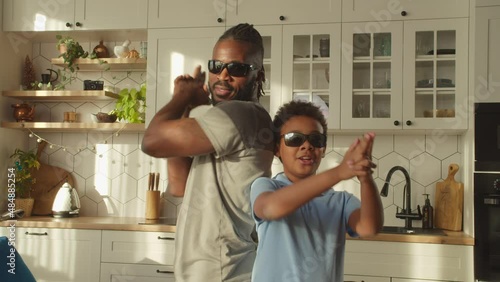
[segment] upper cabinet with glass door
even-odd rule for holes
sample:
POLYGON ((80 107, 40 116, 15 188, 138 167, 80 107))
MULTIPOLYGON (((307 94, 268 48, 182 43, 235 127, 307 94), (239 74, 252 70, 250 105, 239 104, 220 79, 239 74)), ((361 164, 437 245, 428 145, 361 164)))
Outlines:
POLYGON ((272 25, 267 26, 255 26, 261 35, 263 40, 264 52, 264 68, 265 80, 262 85, 262 87, 264 94, 259 100, 260 103, 270 114, 273 118, 281 104, 281 57, 282 35, 282 30, 280 26, 272 25))
POLYGON ((459 112, 467 109, 467 59, 468 55, 467 40, 467 18, 446 20, 412 21, 387 23, 386 26, 374 22, 343 25, 344 62, 343 67, 342 128, 365 129, 433 129, 437 128, 461 130, 467 128, 467 122, 459 112), (377 32, 367 32, 372 26, 379 24, 377 32))
POLYGON ((342 76, 342 128, 349 129, 392 129, 395 122, 400 123, 402 115, 402 65, 403 45, 402 34, 403 26, 402 22, 392 22, 384 26, 377 23, 367 22, 369 23, 343 24, 343 32, 342 49, 343 53, 342 76), (377 25, 376 29, 370 28, 377 25), (372 33, 371 30, 379 30, 372 33))
POLYGON ((468 94, 468 19, 452 19, 448 20, 415 21, 405 22, 404 30, 405 34, 404 40, 405 44, 404 68, 403 101, 409 101, 404 103, 403 112, 404 126, 409 128, 424 129, 433 128, 462 130, 467 128, 468 94))
POLYGON ((283 27, 283 49, 282 102, 285 103, 291 100, 300 100, 309 101, 318 106, 325 116, 329 129, 338 129, 340 125, 340 35, 341 30, 340 24, 315 24, 313 25, 287 25, 283 27))
POLYGON ((381 22, 399 20, 434 19, 469 17, 469 0, 401 0, 396 1, 376 0, 342 0, 342 22, 348 22, 371 21, 381 22))
POLYGON ((267 24, 294 24, 329 23, 341 21, 341 2, 337 0, 311 0, 307 1, 299 0, 264 0, 242 1, 235 1, 227 0, 227 26, 232 26, 244 22, 248 22, 256 25, 267 24))

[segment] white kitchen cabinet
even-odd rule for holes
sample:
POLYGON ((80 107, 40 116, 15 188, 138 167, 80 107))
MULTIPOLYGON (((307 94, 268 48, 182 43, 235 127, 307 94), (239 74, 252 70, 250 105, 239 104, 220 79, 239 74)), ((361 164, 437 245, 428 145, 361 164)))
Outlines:
POLYGON ((500 20, 500 3, 495 1, 497 6, 492 6, 476 7, 475 40, 475 92, 475 102, 479 103, 484 102, 500 102, 500 64, 499 66, 500 56, 498 50, 500 50, 500 20))
POLYGON ((392 278, 392 282, 450 282, 452 281, 444 280, 438 280, 430 279, 432 280, 424 279, 416 279, 398 278, 392 278))
POLYGON ((208 61, 212 56, 212 49, 219 36, 224 32, 224 27, 214 28, 172 29, 148 29, 148 69, 150 70, 147 81, 147 92, 146 99, 148 103, 146 110, 146 127, 154 115, 154 114, 166 104, 171 99, 174 85, 174 79, 181 74, 192 74, 196 65, 202 65, 202 71, 208 72, 207 67, 208 61))
POLYGON ((24 0, 5 0, 3 12, 3 31, 56 31, 79 30, 131 29, 147 28, 147 1, 127 0, 109 0, 105 1, 97 0, 68 0, 64 1, 24 0))
POLYGON ((148 24, 148 28, 168 28, 191 27, 225 27, 225 18, 226 0, 216 0, 212 1, 196 0, 186 0, 173 2, 169 0, 149 0, 148 24))
POLYGON ((175 282, 175 278, 173 272, 173 266, 144 265, 142 264, 129 264, 107 263, 101 263, 101 273, 100 282, 119 282, 123 281, 132 282, 175 282))
POLYGON ((75 30, 95 30, 118 29, 147 29, 148 1, 146 0, 108 0, 104 1, 100 0, 76 0, 75 5, 75 30))
POLYGON ((340 124, 340 67, 341 57, 340 24, 313 24, 309 25, 287 25, 283 26, 283 46, 282 103, 285 103, 293 99, 298 100, 305 100, 317 105, 324 114, 328 123, 328 129, 338 129, 340 124), (321 51, 321 41, 325 49, 321 51))
POLYGON ((467 129, 468 47, 468 19, 443 20, 376 22, 343 24, 343 49, 342 120, 341 129, 444 129, 462 130, 467 129))
MULTIPOLYGON (((473 260, 473 246, 438 244, 373 241, 351 240, 347 240, 346 245, 344 268, 345 278, 353 275, 357 276, 380 277, 391 277, 392 282, 399 281, 417 281, 421 282, 426 281, 474 281, 473 260), (394 280, 403 278, 411 280, 394 280)), ((368 279, 364 281, 372 281, 368 279)))
MULTIPOLYGON (((101 230, 87 230, 44 228, 30 228, 16 227, 14 237, 9 233, 1 234, 15 239, 15 247, 38 282, 62 282, 73 281, 78 282, 99 281, 101 234, 101 230)), ((2 228, 2 233, 9 232, 7 228, 2 228)))
POLYGON ((3 13, 3 31, 48 31, 71 30, 74 23, 75 0, 61 1, 26 0, 25 0, 4 0, 3 13))
POLYGON ((341 18, 341 2, 336 0, 312 0, 308 1, 296 0, 255 0, 253 1, 227 1, 227 26, 232 26, 242 22, 246 22, 258 25, 278 24, 321 23, 325 23, 340 22, 341 18))
POLYGON ((173 267, 175 248, 175 233, 163 232, 116 231, 102 230, 101 278, 100 282, 123 281, 174 281, 173 267))
POLYGON ((344 282, 391 282, 391 278, 389 277, 385 277, 369 276, 349 275, 344 275, 344 282))
POLYGON ((395 20, 435 19, 469 17, 469 1, 459 0, 421 0, 417 1, 409 0, 390 1, 382 0, 342 0, 342 22, 372 21, 380 22, 395 20))
MULTIPOLYGON (((212 58, 213 47, 225 30, 221 28, 171 29, 150 29, 148 33, 149 46, 148 51, 148 68, 152 70, 153 75, 148 77, 147 96, 148 106, 146 110, 146 126, 156 112, 164 106, 171 98, 173 91, 173 81, 179 75, 187 73, 192 74, 196 65, 202 65, 202 71, 208 72, 207 67, 208 60, 212 58)), ((281 102, 281 58, 280 54, 281 48, 281 26, 256 26, 263 38, 265 52, 264 57, 264 66, 266 74, 266 81, 263 85, 266 95, 259 99, 261 103, 271 114, 275 113, 281 102)))

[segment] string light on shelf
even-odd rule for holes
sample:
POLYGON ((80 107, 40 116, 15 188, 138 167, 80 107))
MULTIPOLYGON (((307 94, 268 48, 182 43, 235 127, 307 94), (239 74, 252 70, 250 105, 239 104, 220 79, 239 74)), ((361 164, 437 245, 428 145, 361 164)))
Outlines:
POLYGON ((56 149, 61 148, 63 151, 68 152, 68 150, 75 150, 78 152, 80 152, 88 148, 95 154, 97 153, 96 149, 96 145, 99 144, 108 144, 108 140, 112 138, 114 136, 118 137, 119 136, 121 131, 125 128, 126 124, 124 123, 122 127, 104 139, 88 146, 81 147, 77 147, 67 146, 55 143, 54 143, 43 137, 37 134, 30 129, 28 129, 30 133, 27 135, 31 138, 36 138, 36 142, 39 143, 46 142, 49 146, 50 149, 56 149))

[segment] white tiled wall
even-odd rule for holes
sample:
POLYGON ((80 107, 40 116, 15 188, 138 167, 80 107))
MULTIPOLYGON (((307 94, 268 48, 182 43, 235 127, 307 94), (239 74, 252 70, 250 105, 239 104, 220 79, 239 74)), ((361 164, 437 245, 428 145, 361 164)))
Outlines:
MULTIPOLYGON (((81 199, 81 216, 143 216, 145 209, 145 195, 148 172, 161 172, 160 190, 163 194, 162 216, 174 217, 183 199, 167 196, 166 160, 152 158, 142 153, 139 147, 143 134, 131 133, 97 133, 36 133, 51 143, 62 145, 66 150, 61 147, 46 148, 42 156, 42 161, 71 171, 75 179, 78 192, 81 199)), ((378 166, 373 174, 380 190, 391 167, 398 165, 404 167, 410 172, 412 192, 412 208, 424 204, 424 193, 430 194, 431 203, 434 203, 435 184, 447 177, 448 165, 453 162, 462 165, 461 138, 456 135, 447 136, 413 135, 381 135, 376 137, 373 157, 378 166)), ((106 112, 114 108, 114 102, 94 102, 90 103, 45 103, 37 106, 36 121, 62 121, 64 111, 76 111, 81 121, 90 121, 90 114, 100 111, 106 112)), ((83 79, 104 80, 105 84, 125 88, 137 87, 145 81, 145 73, 141 72, 78 72, 76 81, 67 89, 83 89, 83 79)), ((395 172, 392 178, 388 197, 382 199, 385 210, 385 225, 403 226, 404 220, 395 218, 396 208, 403 208, 404 177, 401 172, 395 172)), ((330 135, 327 153, 320 166, 320 171, 337 165, 342 156, 356 136, 330 135)), ((35 43, 33 61, 38 74, 49 68, 56 68, 50 64, 50 58, 58 56, 53 43, 35 43)), ((359 197, 359 186, 356 178, 338 184, 334 189, 347 190, 359 197)), ((276 158, 273 167, 273 175, 281 170, 281 165, 276 158)), ((456 181, 461 181, 463 173, 460 169, 455 177, 456 181)), ((30 138, 30 148, 36 147, 36 138, 30 138)), ((105 43, 110 51, 116 43, 105 43)), ((89 42, 86 50, 99 42, 89 42)), ((140 44, 133 41, 131 47, 140 44)), ((421 225, 417 220, 413 226, 421 225)))

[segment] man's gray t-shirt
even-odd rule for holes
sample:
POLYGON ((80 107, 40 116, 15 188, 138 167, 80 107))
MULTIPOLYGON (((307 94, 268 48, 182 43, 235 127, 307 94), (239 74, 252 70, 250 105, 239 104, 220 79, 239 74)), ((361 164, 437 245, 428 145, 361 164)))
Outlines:
POLYGON ((186 185, 186 189, 181 209, 178 216, 176 238, 175 276, 177 282, 240 281, 250 281, 252 268, 255 256, 256 244, 253 239, 254 226, 249 199, 250 185, 257 177, 270 176, 274 145, 271 118, 264 108, 257 103, 238 101, 228 101, 217 104, 196 119, 215 149, 215 153, 194 157, 186 185))

